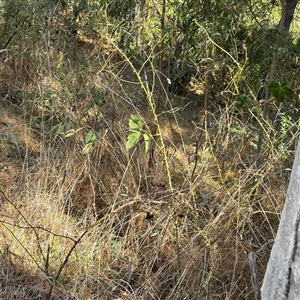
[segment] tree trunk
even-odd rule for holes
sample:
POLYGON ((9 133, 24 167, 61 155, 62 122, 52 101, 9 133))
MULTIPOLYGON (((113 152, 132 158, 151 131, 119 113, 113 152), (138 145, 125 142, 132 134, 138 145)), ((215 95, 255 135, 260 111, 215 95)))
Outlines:
POLYGON ((284 29, 287 31, 289 31, 291 23, 293 19, 294 14, 297 4, 299 0, 286 0, 286 7, 285 14, 284 29))
POLYGON ((271 253, 264 279, 261 292, 262 300, 300 300, 300 215, 300 144, 298 141, 298 146, 296 152, 292 171, 287 194, 276 238, 271 253))

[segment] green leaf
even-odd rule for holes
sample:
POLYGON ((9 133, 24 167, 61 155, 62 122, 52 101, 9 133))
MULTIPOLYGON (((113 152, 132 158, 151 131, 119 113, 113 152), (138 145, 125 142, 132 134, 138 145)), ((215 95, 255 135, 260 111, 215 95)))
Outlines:
POLYGON ((126 148, 128 150, 132 148, 136 145, 140 138, 140 132, 134 132, 130 134, 127 139, 126 148))
POLYGON ((142 136, 144 137, 145 145, 145 153, 147 153, 149 149, 151 142, 151 136, 146 133, 142 136))
POLYGON ((129 124, 130 130, 133 132, 139 132, 141 131, 143 126, 142 122, 137 116, 133 115, 130 116, 129 124))
POLYGON ((254 110, 258 116, 261 116, 262 114, 262 110, 259 104, 257 104, 254 106, 254 110))
POLYGON ((71 137, 72 136, 84 128, 85 127, 80 127, 82 128, 79 128, 75 130, 76 129, 71 129, 66 132, 65 137, 71 137))
POLYGON ((56 132, 60 129, 58 128, 62 126, 62 124, 56 124, 58 125, 54 125, 48 132, 48 134, 54 133, 58 133, 56 132))
POLYGON ((75 129, 71 129, 67 131, 65 135, 65 137, 69 137, 74 135, 76 132, 76 130, 75 129))
POLYGON ((97 134, 94 130, 90 130, 87 135, 85 139, 85 144, 90 144, 94 142, 97 138, 97 134))
POLYGON ((71 125, 67 117, 65 120, 64 118, 64 125, 66 130, 70 130, 71 129, 71 125))
POLYGON ((293 90, 291 88, 291 83, 287 82, 285 82, 280 85, 279 84, 275 82, 271 82, 269 86, 269 89, 272 94, 276 99, 279 102, 283 102, 285 97, 293 94, 293 90))
POLYGON ((236 100, 235 107, 241 110, 244 110, 249 108, 249 104, 250 100, 248 96, 245 94, 238 94, 236 100))
POLYGON ((91 102, 95 104, 100 107, 106 104, 106 103, 105 99, 101 98, 92 98, 91 102))

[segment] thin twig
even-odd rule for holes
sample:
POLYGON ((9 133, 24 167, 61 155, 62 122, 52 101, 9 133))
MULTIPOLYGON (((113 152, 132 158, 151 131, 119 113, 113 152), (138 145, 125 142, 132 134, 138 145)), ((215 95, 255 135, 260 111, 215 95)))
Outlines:
POLYGON ((249 255, 249 259, 251 271, 251 276, 254 293, 255 296, 255 300, 261 300, 261 293, 259 280, 258 276, 258 272, 256 260, 255 254, 252 252, 250 252, 249 255))

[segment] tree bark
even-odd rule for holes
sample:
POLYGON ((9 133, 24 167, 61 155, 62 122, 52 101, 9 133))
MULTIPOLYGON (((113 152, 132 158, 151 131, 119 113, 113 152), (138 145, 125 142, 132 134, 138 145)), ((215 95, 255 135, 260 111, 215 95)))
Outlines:
POLYGON ((287 31, 289 31, 291 23, 293 19, 294 13, 297 5, 299 1, 300 0, 286 0, 286 9, 285 14, 284 29, 287 31))
POLYGON ((296 151, 295 158, 290 180, 287 194, 276 238, 271 253, 264 279, 261 292, 262 300, 300 300, 300 215, 300 145, 298 141, 298 146, 296 151))

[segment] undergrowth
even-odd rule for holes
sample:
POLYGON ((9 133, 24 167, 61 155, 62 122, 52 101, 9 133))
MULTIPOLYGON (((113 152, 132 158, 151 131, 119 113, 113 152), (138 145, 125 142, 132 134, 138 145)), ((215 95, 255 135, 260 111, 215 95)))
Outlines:
MULTIPOLYGON (((157 55, 148 55, 142 64, 131 59, 112 37, 94 32, 92 36, 68 36, 63 48, 46 47, 48 34, 42 35, 22 53, 16 48, 6 53, 5 64, 1 71, 3 75, 0 124, 1 210, 0 220, 1 282, 1 298, 6 299, 108 299, 254 299, 247 253, 254 252, 257 259, 260 279, 262 280, 279 221, 279 216, 283 205, 299 129, 296 111, 286 109, 283 104, 271 103, 276 116, 271 119, 259 113, 256 102, 246 109, 236 108, 236 97, 228 89, 223 93, 215 92, 211 100, 212 80, 193 77, 188 94, 170 94, 157 67, 157 55), (139 130, 150 138, 150 148, 145 150, 145 140, 141 139, 130 149, 126 149, 126 142, 132 130, 128 124, 133 114, 141 123, 139 130), (263 135, 261 150, 257 150, 261 131, 263 135), (31 60, 25 53, 30 50, 31 60)), ((231 78, 230 84, 237 93, 240 81, 252 84, 242 74, 245 60, 237 62, 239 69, 231 78)), ((219 46, 225 56, 230 54, 219 46)))

